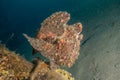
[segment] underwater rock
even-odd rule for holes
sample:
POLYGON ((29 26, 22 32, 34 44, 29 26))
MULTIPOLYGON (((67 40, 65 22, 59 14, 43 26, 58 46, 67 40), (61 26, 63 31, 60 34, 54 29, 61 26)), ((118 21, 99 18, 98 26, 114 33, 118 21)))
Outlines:
POLYGON ((49 65, 44 62, 39 60, 38 63, 38 65, 36 66, 30 62, 29 62, 22 57, 18 55, 14 52, 7 49, 4 45, 0 44, 0 80, 74 80, 74 79, 69 72, 68 72, 64 70, 59 68, 60 69, 55 69, 51 70, 49 65), (34 67, 34 71, 33 69, 34 67))
POLYGON ((25 60, 25 59, 18 55, 14 52, 7 49, 4 45, 0 44, 0 80, 24 80, 28 78, 30 74, 30 72, 33 66, 33 64, 25 60))
MULTIPOLYGON (((81 23, 77 23, 72 25, 68 25, 67 22, 68 22, 70 18, 70 14, 69 13, 60 11, 61 12, 57 12, 53 14, 45 20, 43 22, 41 25, 41 27, 37 34, 35 38, 32 38, 25 34, 23 34, 27 39, 31 45, 35 50, 39 52, 44 56, 50 59, 50 63, 51 63, 61 66, 66 66, 70 67, 74 64, 76 59, 78 58, 80 49, 80 41, 82 40, 83 36, 81 33, 82 31, 82 25, 81 23)), ((56 65, 52 65, 50 66, 54 66, 56 65)))
POLYGON ((46 64, 46 63, 42 61, 38 61, 38 64, 33 71, 30 76, 30 80, 74 80, 74 79, 71 74, 71 73, 68 72, 64 70, 59 68, 57 69, 50 69, 50 66, 46 64))

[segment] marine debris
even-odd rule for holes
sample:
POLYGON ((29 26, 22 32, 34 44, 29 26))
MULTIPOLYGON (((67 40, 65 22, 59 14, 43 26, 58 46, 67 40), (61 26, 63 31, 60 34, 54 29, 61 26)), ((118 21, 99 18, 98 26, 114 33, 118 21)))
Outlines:
POLYGON ((51 66, 55 66, 56 65, 61 66, 65 66, 70 67, 74 64, 76 59, 78 58, 80 49, 80 41, 82 40, 83 36, 81 33, 82 31, 82 25, 81 23, 77 23, 72 25, 68 25, 67 22, 68 22, 70 18, 70 14, 69 13, 60 11, 60 12, 53 13, 51 16, 44 20, 41 24, 41 26, 35 38, 30 37, 26 34, 23 34, 28 40, 31 45, 35 50, 39 52, 44 56, 50 59, 51 66))

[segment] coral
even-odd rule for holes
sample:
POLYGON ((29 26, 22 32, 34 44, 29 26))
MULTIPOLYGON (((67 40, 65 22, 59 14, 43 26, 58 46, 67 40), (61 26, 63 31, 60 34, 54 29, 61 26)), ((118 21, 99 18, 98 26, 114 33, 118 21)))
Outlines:
POLYGON ((65 80, 74 80, 74 78, 70 76, 72 75, 68 72, 62 69, 57 69, 55 70, 58 74, 65 75, 63 76, 65 80))
POLYGON ((68 22, 70 18, 70 14, 66 12, 60 12, 62 11, 58 12, 57 12, 53 14, 52 15, 42 22, 41 27, 37 34, 35 38, 32 38, 25 34, 23 34, 28 40, 31 45, 35 50, 39 52, 44 56, 50 59, 50 62, 60 66, 66 66, 71 67, 74 63, 77 58, 78 58, 80 49, 80 41, 82 40, 83 36, 81 33, 82 31, 82 25, 81 23, 77 23, 72 25, 68 25, 67 22, 68 22))

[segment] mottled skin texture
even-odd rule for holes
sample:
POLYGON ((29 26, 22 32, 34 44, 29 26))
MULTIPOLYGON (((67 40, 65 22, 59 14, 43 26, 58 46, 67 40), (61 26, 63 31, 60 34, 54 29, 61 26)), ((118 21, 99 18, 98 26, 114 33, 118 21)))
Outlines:
POLYGON ((77 58, 78 58, 80 49, 80 41, 82 40, 83 36, 81 33, 82 31, 82 25, 81 23, 77 23, 72 25, 68 25, 67 22, 68 22, 70 18, 70 14, 66 12, 60 12, 62 11, 58 12, 57 12, 53 14, 45 20, 43 22, 41 25, 41 27, 37 34, 35 38, 32 38, 28 36, 25 33, 24 35, 28 40, 31 45, 35 50, 39 52, 44 56, 50 59, 50 63, 53 65, 50 66, 54 66, 53 64, 55 64, 61 66, 66 66, 71 67, 74 63, 77 58))
POLYGON ((43 39, 49 36, 51 37, 60 36, 63 34, 64 30, 64 24, 65 24, 69 21, 70 17, 70 16, 71 15, 66 12, 57 12, 53 14, 42 22, 41 25, 41 27, 36 37, 39 39, 43 39))

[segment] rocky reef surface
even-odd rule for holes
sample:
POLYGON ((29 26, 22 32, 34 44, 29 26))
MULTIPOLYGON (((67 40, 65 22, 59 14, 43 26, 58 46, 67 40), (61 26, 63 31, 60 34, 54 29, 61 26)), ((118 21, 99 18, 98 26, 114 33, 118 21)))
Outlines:
POLYGON ((5 45, 0 44, 0 80, 23 80, 28 78, 30 74, 30 72, 33 66, 33 64, 27 61, 22 57, 16 54, 15 52, 11 51, 4 46, 5 45))
POLYGON ((37 59, 38 65, 36 66, 32 63, 28 61, 19 55, 12 51, 11 51, 4 46, 5 45, 0 44, 0 80, 74 80, 74 78, 70 75, 72 74, 68 72, 63 69, 55 69, 51 70, 49 67, 49 65, 42 61, 38 60, 37 59), (34 67, 35 69, 33 72, 34 67))

